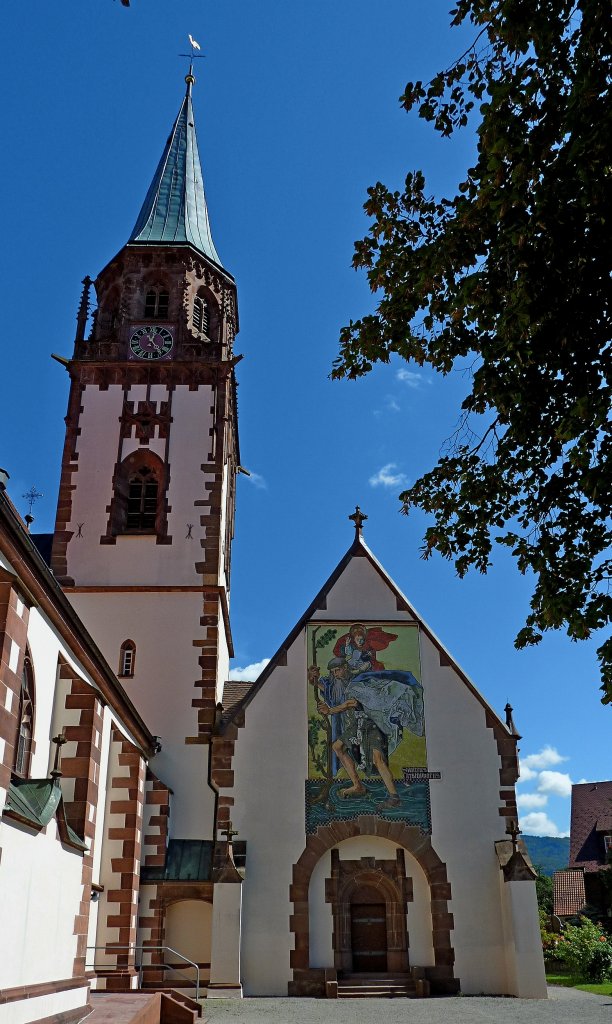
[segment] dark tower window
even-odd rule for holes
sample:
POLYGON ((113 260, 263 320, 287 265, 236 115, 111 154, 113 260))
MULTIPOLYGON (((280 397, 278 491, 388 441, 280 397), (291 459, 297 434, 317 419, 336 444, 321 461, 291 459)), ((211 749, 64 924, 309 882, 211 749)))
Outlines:
POLYGON ((32 749, 34 722, 34 687, 32 667, 30 657, 26 654, 24 661, 20 699, 17 740, 15 752, 14 769, 15 773, 22 777, 27 777, 29 773, 32 749))
POLYGON ((167 319, 168 315, 169 301, 169 293, 164 290, 151 289, 146 293, 145 300, 145 307, 144 316, 148 319, 167 319))
POLYGON ((146 466, 142 466, 136 473, 130 476, 128 492, 126 531, 154 531, 156 523, 159 487, 158 479, 154 471, 146 466))
POLYGON ((209 325, 209 316, 207 303, 199 297, 196 297, 194 301, 193 314, 192 320, 195 330, 208 335, 209 325))

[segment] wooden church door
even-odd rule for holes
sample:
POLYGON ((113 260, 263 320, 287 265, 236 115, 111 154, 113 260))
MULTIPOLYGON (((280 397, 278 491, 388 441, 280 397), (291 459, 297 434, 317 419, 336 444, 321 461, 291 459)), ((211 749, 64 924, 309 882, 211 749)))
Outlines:
POLYGON ((387 933, 386 904, 377 902, 351 902, 350 908, 351 924, 351 941, 353 968, 353 972, 387 972, 387 933))

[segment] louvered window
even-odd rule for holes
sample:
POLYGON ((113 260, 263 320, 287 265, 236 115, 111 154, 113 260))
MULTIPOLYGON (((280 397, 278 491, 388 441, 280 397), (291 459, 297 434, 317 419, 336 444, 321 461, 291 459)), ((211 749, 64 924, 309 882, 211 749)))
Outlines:
POLYGON ((196 331, 207 335, 209 326, 209 317, 207 303, 202 299, 197 296, 194 301, 193 314, 193 325, 196 331))

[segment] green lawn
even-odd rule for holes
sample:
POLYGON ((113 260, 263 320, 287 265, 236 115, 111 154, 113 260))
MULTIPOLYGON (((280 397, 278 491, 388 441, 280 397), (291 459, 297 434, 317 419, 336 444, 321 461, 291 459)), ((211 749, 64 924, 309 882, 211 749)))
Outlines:
POLYGON ((551 973, 546 975, 548 984, 569 987, 574 987, 580 990, 602 995, 612 996, 612 981, 608 981, 601 983, 594 983, 592 984, 580 982, 566 974, 558 973, 551 973))

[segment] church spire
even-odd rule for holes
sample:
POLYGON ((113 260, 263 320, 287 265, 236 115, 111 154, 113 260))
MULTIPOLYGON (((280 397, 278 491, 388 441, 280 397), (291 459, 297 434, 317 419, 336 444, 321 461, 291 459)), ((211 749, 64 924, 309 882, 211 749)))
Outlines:
POLYGON ((191 92, 195 80, 191 67, 186 79, 187 86, 186 93, 128 244, 189 244, 218 265, 222 266, 212 239, 195 128, 191 92))

